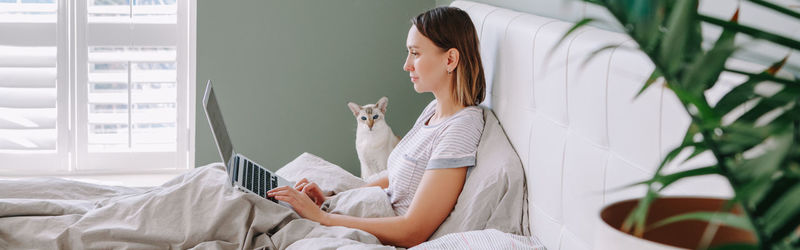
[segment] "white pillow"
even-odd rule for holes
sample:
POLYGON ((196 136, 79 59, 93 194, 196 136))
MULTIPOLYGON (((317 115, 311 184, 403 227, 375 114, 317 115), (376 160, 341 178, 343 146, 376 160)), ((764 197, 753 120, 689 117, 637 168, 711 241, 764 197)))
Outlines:
POLYGON ((295 183, 304 178, 317 183, 326 195, 330 196, 354 188, 362 187, 366 183, 360 178, 355 176, 338 166, 310 153, 305 152, 289 163, 280 168, 275 174, 295 183))
POLYGON ((529 235, 525 173, 520 160, 506 136, 496 117, 491 110, 484 108, 484 129, 477 149, 476 164, 470 171, 455 207, 449 216, 429 239, 434 239, 450 233, 480 230, 491 228, 504 232, 522 235, 529 235))

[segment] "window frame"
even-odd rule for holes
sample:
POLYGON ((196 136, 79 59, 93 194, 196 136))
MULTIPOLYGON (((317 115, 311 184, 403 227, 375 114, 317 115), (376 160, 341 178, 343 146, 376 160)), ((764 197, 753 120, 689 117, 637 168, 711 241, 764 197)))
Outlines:
MULTIPOLYGON (((88 152, 88 145, 88 47, 86 32, 91 29, 88 24, 88 1, 76 0, 57 0, 57 8, 56 27, 57 31, 56 130, 56 150, 47 152, 0 152, 0 159, 3 163, 0 169, 0 176, 29 176, 58 175, 63 176, 105 174, 149 174, 180 173, 194 167, 194 154, 196 86, 196 2, 189 0, 176 0, 177 8, 177 21, 174 29, 179 33, 175 44, 177 69, 176 90, 176 152, 88 152)), ((42 25, 48 25, 48 23, 11 23, 20 27, 42 25)))

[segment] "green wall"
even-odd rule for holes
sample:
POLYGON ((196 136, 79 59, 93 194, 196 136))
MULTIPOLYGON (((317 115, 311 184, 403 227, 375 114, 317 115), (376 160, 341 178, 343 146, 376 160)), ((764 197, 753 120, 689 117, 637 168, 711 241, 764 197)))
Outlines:
POLYGON ((407 132, 423 108, 434 96, 417 94, 402 67, 406 54, 405 43, 411 17, 435 6, 435 0, 266 0, 222 1, 200 0, 197 7, 197 56, 196 167, 220 160, 202 108, 202 96, 206 79, 212 79, 233 142, 237 151, 273 170, 287 163, 303 152, 310 152, 343 167, 356 175, 360 173, 355 147, 355 119, 345 104, 351 100, 361 104, 375 102, 384 95, 389 97, 387 120, 400 137, 407 132))

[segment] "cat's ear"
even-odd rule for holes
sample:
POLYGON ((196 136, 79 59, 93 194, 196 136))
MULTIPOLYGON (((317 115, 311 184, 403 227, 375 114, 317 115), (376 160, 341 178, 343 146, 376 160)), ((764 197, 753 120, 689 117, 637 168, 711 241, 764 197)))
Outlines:
POLYGON ((385 114, 386 113, 386 109, 388 104, 388 97, 385 96, 381 98, 380 99, 376 104, 376 105, 381 111, 381 112, 385 114))
POLYGON ((349 108, 353 113, 354 116, 358 116, 359 113, 361 109, 361 106, 353 102, 350 102, 347 104, 349 108))

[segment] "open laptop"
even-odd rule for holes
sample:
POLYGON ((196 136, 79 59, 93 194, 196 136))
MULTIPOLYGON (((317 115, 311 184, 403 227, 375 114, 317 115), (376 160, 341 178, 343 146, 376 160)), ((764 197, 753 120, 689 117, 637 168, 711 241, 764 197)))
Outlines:
POLYGON ((252 193, 276 202, 279 202, 273 198, 267 196, 267 191, 276 187, 283 186, 293 186, 294 183, 276 175, 267 169, 252 161, 242 155, 235 152, 223 119, 219 105, 215 96, 211 80, 208 80, 203 100, 203 106, 219 152, 226 169, 232 185, 236 188, 242 191, 252 193))

